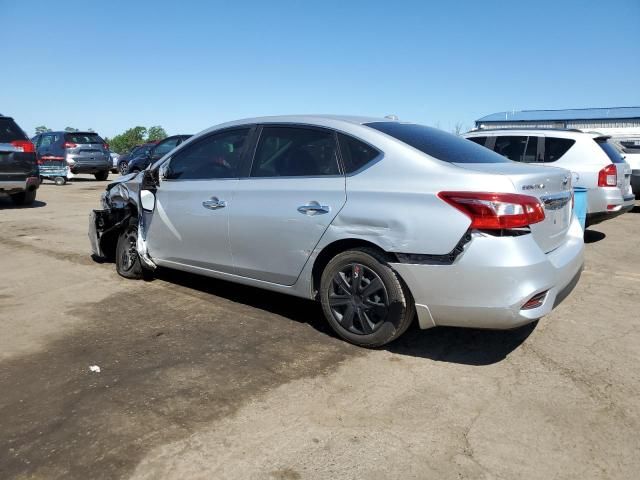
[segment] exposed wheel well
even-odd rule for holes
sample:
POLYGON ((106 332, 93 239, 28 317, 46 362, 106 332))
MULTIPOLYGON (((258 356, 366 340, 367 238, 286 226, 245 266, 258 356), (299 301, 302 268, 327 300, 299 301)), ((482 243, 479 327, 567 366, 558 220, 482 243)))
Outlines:
POLYGON ((395 254, 387 252, 373 243, 362 239, 342 239, 334 242, 326 246, 318 255, 315 260, 312 270, 312 277, 313 283, 312 288, 315 296, 317 293, 321 278, 322 272, 331 259, 336 255, 342 252, 359 247, 365 247, 372 248, 380 252, 391 261, 397 261, 395 254))
POLYGON ((136 206, 130 203, 124 208, 122 208, 123 212, 121 219, 129 215, 129 221, 109 231, 101 236, 100 241, 100 246, 106 258, 112 261, 115 257, 118 239, 123 229, 129 225, 132 221, 137 223, 138 213, 136 206))

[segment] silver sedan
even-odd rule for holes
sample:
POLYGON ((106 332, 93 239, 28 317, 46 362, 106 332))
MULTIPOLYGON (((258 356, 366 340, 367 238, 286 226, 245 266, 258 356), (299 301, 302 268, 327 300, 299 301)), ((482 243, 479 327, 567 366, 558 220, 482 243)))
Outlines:
POLYGON ((383 345, 399 337, 416 317, 421 329, 442 325, 502 329, 513 328, 535 320, 550 312, 575 285, 583 266, 583 233, 573 212, 571 175, 564 169, 534 167, 513 162, 470 141, 422 125, 375 118, 327 116, 286 116, 249 119, 222 124, 197 134, 139 174, 128 175, 109 185, 102 199, 103 209, 92 211, 89 232, 94 256, 115 259, 117 271, 126 278, 141 278, 160 266, 186 271, 319 301, 327 320, 339 336, 355 344, 371 347, 383 345))

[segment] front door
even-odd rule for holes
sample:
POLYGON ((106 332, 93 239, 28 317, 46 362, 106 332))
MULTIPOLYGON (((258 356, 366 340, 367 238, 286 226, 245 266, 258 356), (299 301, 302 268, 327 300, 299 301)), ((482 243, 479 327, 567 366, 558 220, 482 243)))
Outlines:
POLYGON ((238 181, 230 215, 230 242, 236 273, 243 276, 289 286, 295 283, 311 253, 327 228, 346 201, 345 178, 340 172, 337 156, 336 138, 334 132, 324 129, 278 126, 264 126, 261 132, 249 177, 238 181))
POLYGON ((152 258, 162 264, 180 264, 228 273, 233 271, 229 242, 228 227, 229 215, 233 208, 233 198, 250 129, 242 128, 212 134, 177 151, 161 168, 161 181, 156 193, 156 206, 147 231, 148 252, 152 258))

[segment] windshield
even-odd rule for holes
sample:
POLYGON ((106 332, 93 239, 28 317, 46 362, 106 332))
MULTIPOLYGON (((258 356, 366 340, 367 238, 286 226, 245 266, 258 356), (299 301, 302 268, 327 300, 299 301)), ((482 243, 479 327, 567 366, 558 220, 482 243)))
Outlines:
POLYGON ((65 133, 65 141, 74 143, 79 144, 101 144, 105 141, 98 135, 94 133, 65 133))
POLYGON ((624 159, 619 152, 610 141, 605 138, 601 139, 599 138, 595 140, 598 144, 604 151, 612 162, 613 163, 625 163, 624 159))
POLYGON ((27 140, 25 133, 20 129, 13 119, 6 117, 0 117, 0 143, 10 143, 17 140, 27 140))
POLYGON ((473 142, 438 129, 416 124, 410 124, 394 122, 374 122, 365 125, 391 136, 439 160, 454 163, 506 163, 510 160, 488 149, 473 142))

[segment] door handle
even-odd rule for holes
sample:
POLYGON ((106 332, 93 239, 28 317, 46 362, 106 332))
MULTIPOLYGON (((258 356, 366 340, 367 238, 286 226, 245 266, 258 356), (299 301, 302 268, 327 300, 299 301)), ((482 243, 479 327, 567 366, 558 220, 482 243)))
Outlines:
POLYGON ((330 206, 321 205, 316 201, 312 201, 307 204, 300 206, 297 210, 301 213, 309 215, 323 214, 331 212, 330 206))
POLYGON ((217 209, 226 207, 226 202, 223 200, 219 200, 217 197, 213 197, 209 200, 207 200, 202 202, 202 206, 208 209, 215 210, 217 209))

